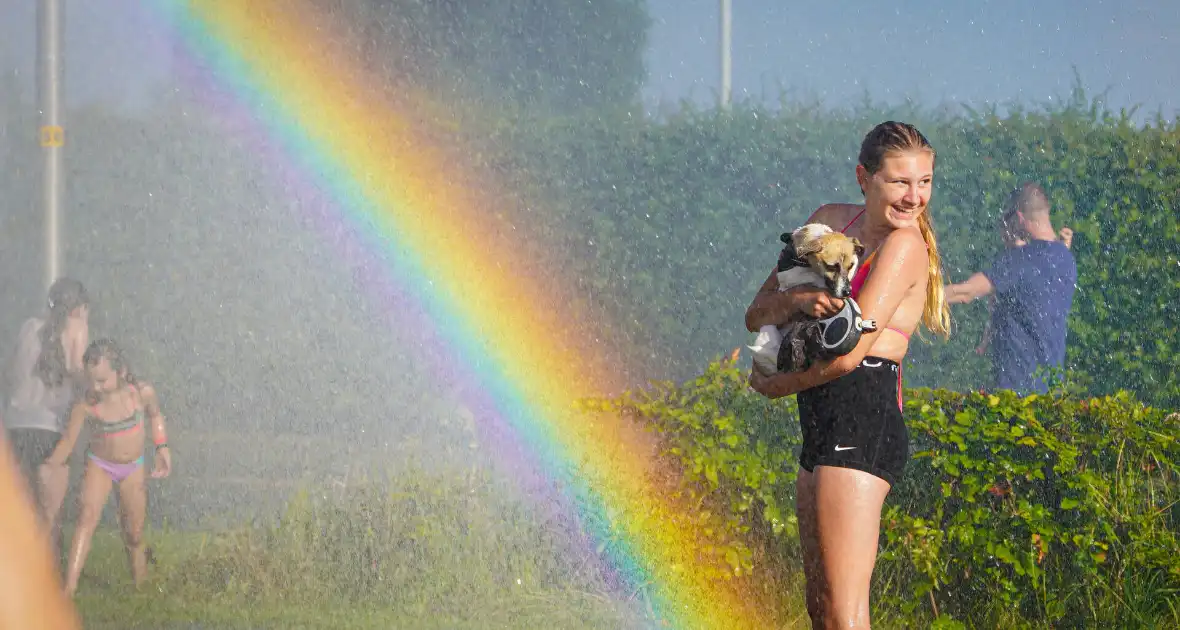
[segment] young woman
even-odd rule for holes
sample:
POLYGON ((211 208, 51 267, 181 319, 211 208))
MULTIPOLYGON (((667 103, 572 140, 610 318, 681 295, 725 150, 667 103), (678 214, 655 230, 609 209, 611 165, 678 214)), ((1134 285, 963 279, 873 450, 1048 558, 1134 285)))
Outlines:
POLYGON ((56 281, 49 290, 47 314, 31 318, 22 325, 15 353, 9 363, 7 376, 9 398, 4 420, 10 442, 22 473, 31 489, 34 500, 51 531, 51 537, 56 541, 57 517, 68 487, 68 469, 64 466, 44 466, 44 462, 60 440, 62 427, 72 402, 84 388, 82 356, 89 341, 89 297, 83 285, 75 279, 63 278, 56 281))
MULTIPOLYGON (((942 336, 949 336, 949 312, 944 296, 940 260, 927 206, 931 198, 935 155, 927 139, 912 125, 886 121, 869 132, 862 144, 855 174, 865 198, 864 205, 830 204, 819 208, 809 221, 823 223, 861 240, 867 253, 852 283, 853 293, 865 316, 882 324, 876 332, 864 335, 852 353, 799 373, 782 373, 767 377, 752 369, 750 383, 753 389, 772 399, 797 393, 803 439, 797 490, 797 508, 807 584, 807 606, 814 627, 869 628, 870 582, 876 558, 881 511, 890 487, 900 479, 908 457, 908 435, 901 412, 901 366, 912 334, 919 324, 942 336)), ((819 288, 801 287, 779 294, 772 272, 747 310, 746 325, 752 332, 767 324, 781 325, 798 314, 820 317, 834 315, 844 304, 819 288)))
POLYGON ((85 397, 73 407, 66 433, 49 459, 54 464, 63 462, 73 447, 84 424, 90 424, 91 435, 81 490, 79 515, 69 554, 66 587, 67 594, 73 596, 90 547, 90 543, 113 485, 118 484, 120 516, 119 520, 130 561, 133 580, 138 587, 146 576, 146 555, 142 536, 146 507, 146 492, 144 462, 147 424, 150 424, 155 446, 153 478, 167 477, 171 469, 170 450, 166 442, 164 420, 152 385, 135 379, 116 343, 100 339, 89 346, 82 359, 91 386, 85 397))

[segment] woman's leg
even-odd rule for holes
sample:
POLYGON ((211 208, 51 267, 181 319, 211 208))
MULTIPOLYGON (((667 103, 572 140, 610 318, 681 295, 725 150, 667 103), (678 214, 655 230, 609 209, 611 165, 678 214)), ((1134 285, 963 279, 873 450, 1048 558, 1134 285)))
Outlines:
POLYGON ((822 585, 823 575, 820 559, 815 507, 815 474, 800 467, 796 483, 796 506, 805 580, 805 598, 806 606, 813 628, 823 628, 822 585))
POLYGON ((141 465, 137 470, 119 483, 119 519, 126 548, 128 554, 133 581, 137 587, 141 585, 146 575, 146 560, 143 533, 146 511, 146 497, 145 466, 141 465))
POLYGON ((79 500, 80 508, 69 553, 66 586, 67 595, 72 596, 76 590, 80 574, 90 549, 91 540, 101 518, 102 511, 112 486, 112 479, 97 463, 87 458, 81 486, 81 492, 79 500))
POLYGON ((814 471, 816 525, 823 572, 823 617, 828 627, 851 628, 870 628, 870 593, 871 579, 877 555, 881 513, 890 485, 880 477, 855 469, 826 466, 817 466, 814 471))

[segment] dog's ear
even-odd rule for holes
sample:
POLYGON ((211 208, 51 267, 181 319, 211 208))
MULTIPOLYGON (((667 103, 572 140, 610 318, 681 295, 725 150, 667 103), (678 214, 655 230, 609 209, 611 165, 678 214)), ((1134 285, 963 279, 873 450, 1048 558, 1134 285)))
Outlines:
POLYGON ((818 252, 824 247, 820 238, 806 238, 806 233, 799 233, 796 237, 792 239, 796 254, 800 257, 807 256, 818 252))
POLYGON ((863 256, 866 250, 863 244, 857 239, 857 238, 853 237, 850 239, 853 245, 855 255, 859 258, 863 256))

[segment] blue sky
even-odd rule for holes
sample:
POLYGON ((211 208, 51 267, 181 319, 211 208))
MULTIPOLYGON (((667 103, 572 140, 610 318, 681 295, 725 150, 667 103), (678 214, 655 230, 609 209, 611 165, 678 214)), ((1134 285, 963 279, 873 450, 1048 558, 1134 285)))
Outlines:
MULTIPOLYGON (((1175 0, 1140 0, 1132 4, 1095 0, 980 0, 975 2, 842 0, 838 2, 791 2, 787 0, 733 0, 733 81, 735 98, 777 98, 782 86, 801 96, 821 98, 833 104, 859 99, 866 89, 874 99, 896 101, 908 97, 929 104, 960 102, 975 105, 1016 100, 1037 103, 1069 94, 1075 65, 1086 87, 1094 92, 1110 89, 1109 102, 1116 107, 1139 103, 1152 113, 1158 108, 1173 117, 1180 109, 1180 3, 1175 0)), ((67 98, 74 104, 95 101, 132 105, 141 102, 151 80, 167 80, 168 42, 141 6, 146 0, 65 0, 67 13, 67 98)), ((686 98, 712 103, 719 85, 718 0, 648 0, 655 23, 647 56, 649 79, 644 96, 649 105, 686 98)), ((20 76, 31 89, 35 43, 35 0, 5 0, 0 27, 0 69, 20 76)))
MULTIPOLYGON (((1086 88, 1096 93, 1110 88, 1109 101, 1116 107, 1136 103, 1174 115, 1180 107, 1180 3, 1175 0, 1139 0, 1135 2, 1104 2, 1100 0, 980 0, 973 2, 948 2, 940 0, 803 2, 780 0, 733 0, 733 81, 735 98, 779 95, 780 86, 833 103, 859 98, 867 89, 874 99, 896 101, 909 97, 928 103, 959 102, 974 104, 1012 101, 1041 102, 1070 93, 1075 65, 1086 88)), ((687 93, 712 100, 719 85, 719 0, 648 0, 656 25, 650 39, 648 99, 677 98, 687 93)))

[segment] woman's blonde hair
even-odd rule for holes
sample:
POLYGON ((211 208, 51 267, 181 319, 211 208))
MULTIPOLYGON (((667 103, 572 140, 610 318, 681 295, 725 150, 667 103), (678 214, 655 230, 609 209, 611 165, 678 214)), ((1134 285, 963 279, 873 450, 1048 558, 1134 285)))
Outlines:
MULTIPOLYGON (((858 161, 870 175, 876 174, 882 166, 884 158, 890 154, 913 151, 927 151, 934 158, 935 152, 932 146, 915 126, 905 123, 888 121, 875 126, 865 137, 861 146, 858 161)), ((945 338, 950 335, 950 311, 945 295, 941 259, 928 208, 919 216, 918 225, 929 252, 928 279, 922 322, 928 330, 945 338)))

